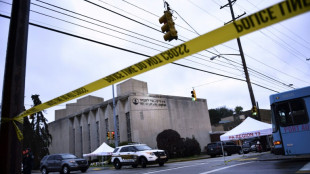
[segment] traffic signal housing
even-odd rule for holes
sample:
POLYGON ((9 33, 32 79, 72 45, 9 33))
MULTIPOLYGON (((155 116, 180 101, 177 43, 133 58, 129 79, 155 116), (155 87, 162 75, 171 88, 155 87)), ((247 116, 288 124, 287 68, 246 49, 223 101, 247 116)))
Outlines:
POLYGON ((191 91, 192 97, 192 101, 196 101, 197 100, 196 95, 196 94, 195 90, 193 90, 191 91))
POLYGON ((252 116, 256 116, 257 114, 257 107, 255 106, 253 106, 251 110, 252 114, 252 116))
POLYGON ((110 140, 111 139, 110 134, 110 132, 107 132, 107 139, 110 140))
POLYGON ((160 24, 164 23, 164 24, 161 28, 162 32, 166 34, 163 36, 165 41, 170 41, 174 39, 176 39, 177 41, 178 37, 177 32, 174 25, 176 24, 173 21, 171 12, 168 10, 166 11, 164 11, 164 15, 163 16, 159 18, 159 22, 160 24))
POLYGON ((111 133, 111 138, 112 140, 115 139, 115 132, 113 130, 111 133))

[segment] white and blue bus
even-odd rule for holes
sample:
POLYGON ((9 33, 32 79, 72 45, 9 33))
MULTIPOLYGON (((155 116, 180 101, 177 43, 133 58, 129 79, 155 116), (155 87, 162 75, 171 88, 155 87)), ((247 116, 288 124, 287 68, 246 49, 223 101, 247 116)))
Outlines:
POLYGON ((274 153, 278 155, 299 155, 310 154, 310 96, 310 86, 302 88, 289 91, 276 94, 270 96, 270 100, 272 115, 273 141, 274 143, 274 153))

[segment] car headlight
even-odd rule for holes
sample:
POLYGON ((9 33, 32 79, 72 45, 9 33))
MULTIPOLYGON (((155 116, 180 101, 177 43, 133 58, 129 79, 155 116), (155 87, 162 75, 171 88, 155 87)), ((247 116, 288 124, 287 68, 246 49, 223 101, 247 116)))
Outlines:
POLYGON ((148 154, 152 156, 156 155, 152 152, 145 152, 148 154))
POLYGON ((72 161, 68 161, 73 164, 77 164, 75 160, 70 160, 72 161))

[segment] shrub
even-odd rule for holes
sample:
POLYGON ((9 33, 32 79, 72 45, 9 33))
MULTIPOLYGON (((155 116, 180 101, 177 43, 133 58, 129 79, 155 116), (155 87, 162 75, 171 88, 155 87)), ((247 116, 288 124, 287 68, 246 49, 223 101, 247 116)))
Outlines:
POLYGON ((183 157, 187 157, 195 155, 199 155, 201 152, 200 143, 195 139, 194 135, 192 138, 181 138, 180 134, 176 131, 171 129, 168 129, 158 134, 156 139, 157 141, 157 145, 159 149, 165 150, 169 158, 183 157))
POLYGON ((157 147, 160 149, 165 150, 169 158, 181 157, 184 155, 182 155, 184 150, 183 141, 179 133, 174 130, 170 129, 166 130, 164 130, 164 131, 158 134, 156 139, 157 141, 157 147))
POLYGON ((200 144, 199 143, 195 138, 194 136, 191 138, 186 138, 184 141, 184 157, 194 156, 195 155, 199 155, 201 152, 200 144))

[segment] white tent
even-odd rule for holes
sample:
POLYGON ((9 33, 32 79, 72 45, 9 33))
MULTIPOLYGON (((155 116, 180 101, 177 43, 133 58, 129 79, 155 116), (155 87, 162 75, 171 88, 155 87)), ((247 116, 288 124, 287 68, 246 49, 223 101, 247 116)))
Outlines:
POLYGON ((83 154, 83 157, 94 156, 101 156, 112 155, 112 153, 114 150, 115 149, 111 147, 104 142, 103 144, 94 151, 91 153, 87 154, 83 154))
POLYGON ((270 124, 259 121, 256 120, 250 117, 247 117, 243 122, 233 129, 220 136, 221 141, 235 140, 252 138, 253 137, 257 137, 261 136, 270 135, 272 134, 272 125, 270 124))

